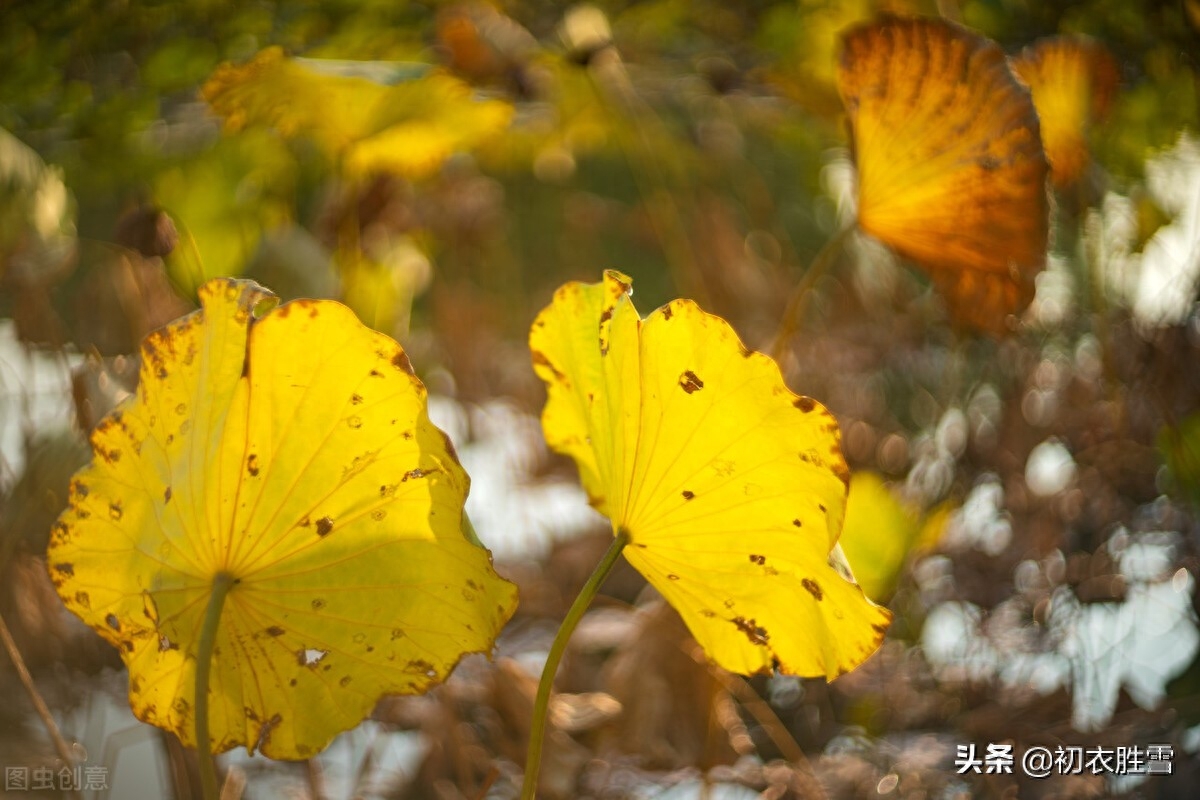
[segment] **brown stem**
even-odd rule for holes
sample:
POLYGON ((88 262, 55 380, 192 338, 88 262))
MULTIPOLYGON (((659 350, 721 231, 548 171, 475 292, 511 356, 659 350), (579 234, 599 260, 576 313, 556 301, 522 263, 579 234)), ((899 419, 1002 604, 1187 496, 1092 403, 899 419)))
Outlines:
MULTIPOLYGON (((37 689, 2 615, 0 615, 0 638, 13 663, 19 678, 31 700, 65 766, 71 765, 75 760, 47 706, 37 689)), ((76 798, 80 797, 79 791, 72 790, 70 794, 76 798)))

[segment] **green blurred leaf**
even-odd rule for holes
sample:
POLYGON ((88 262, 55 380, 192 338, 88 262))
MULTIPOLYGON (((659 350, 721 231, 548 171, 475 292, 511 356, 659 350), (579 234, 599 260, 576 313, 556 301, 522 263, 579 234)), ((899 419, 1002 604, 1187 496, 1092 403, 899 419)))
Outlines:
POLYGON ((1169 471, 1176 490, 1194 504, 1200 507, 1200 411, 1187 417, 1177 426, 1164 426, 1157 438, 1157 448, 1169 471))
POLYGON ((164 170, 155 181, 155 201, 172 215, 181 232, 181 241, 169 258, 168 265, 173 280, 191 294, 210 277, 241 275, 264 233, 289 219, 291 215, 290 187, 294 176, 295 164, 287 149, 281 146, 277 138, 263 130, 221 139, 210 149, 190 160, 164 170))

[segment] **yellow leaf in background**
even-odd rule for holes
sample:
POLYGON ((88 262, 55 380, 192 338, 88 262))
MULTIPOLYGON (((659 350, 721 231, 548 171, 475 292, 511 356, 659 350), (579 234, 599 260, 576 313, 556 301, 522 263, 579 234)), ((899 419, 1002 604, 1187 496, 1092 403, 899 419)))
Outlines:
POLYGON ((851 478, 845 524, 840 541, 843 551, 853 567, 855 577, 867 595, 878 602, 886 602, 895 588, 896 581, 919 530, 915 513, 900 503, 877 474, 868 472, 855 472, 851 478))
POLYGON ((853 568, 855 578, 869 597, 878 602, 887 602, 895 590, 897 581, 911 554, 931 546, 941 537, 950 506, 939 507, 926 516, 898 500, 879 475, 872 472, 855 472, 851 479, 844 529, 839 543, 853 568))
POLYGON ((1050 164, 1052 180, 1058 188, 1069 185, 1081 176, 1091 160, 1088 142, 1089 128, 1107 117, 1116 91, 1119 78, 1117 62, 1100 43, 1081 37, 1055 37, 1038 41, 1013 61, 1013 70, 1028 84, 1040 119, 1042 140, 1050 164))
POLYGON ((374 254, 342 247, 335 256, 341 280, 343 300, 370 327, 402 338, 408 333, 412 305, 415 297, 427 287, 431 278, 432 267, 428 258, 409 236, 397 236, 381 245, 374 254))
POLYGON ((843 36, 838 83, 851 125, 858 180, 858 226, 927 271, 946 299, 953 316, 963 324, 998 335, 1007 332, 1007 316, 1021 311, 1033 297, 1035 276, 1044 266, 1048 232, 1047 164, 1040 141, 1038 121, 1028 90, 1015 79, 999 46, 979 35, 944 20, 886 18, 852 29, 843 36))
POLYGON ((566 284, 536 320, 529 339, 536 371, 549 387, 542 423, 549 446, 574 458, 593 505, 630 537, 624 554, 679 612, 707 655, 721 667, 743 674, 778 670, 791 674, 833 678, 859 665, 878 647, 891 616, 887 610, 874 605, 829 562, 841 529, 848 477, 835 420, 819 403, 788 390, 774 361, 746 349, 728 323, 685 300, 673 301, 641 321, 629 298, 629 278, 610 270, 601 284, 566 284))
POLYGON ((294 300, 256 319, 254 309, 272 296, 249 281, 216 280, 201 288, 202 309, 146 337, 138 393, 99 424, 93 436, 93 462, 72 480, 69 505, 55 526, 47 558, 49 571, 65 604, 119 649, 130 672, 130 702, 138 718, 176 733, 186 745, 195 745, 194 699, 198 635, 216 575, 234 578, 220 620, 212 664, 209 713, 214 753, 242 745, 275 758, 305 758, 321 750, 334 735, 361 722, 384 693, 418 693, 443 680, 465 653, 486 652, 516 606, 515 588, 494 574, 488 552, 468 541, 462 530, 462 509, 469 483, 446 436, 427 420, 425 392, 399 344, 363 326, 346 307, 331 301, 294 300))
POLYGON ((324 74, 297 60, 285 57, 279 47, 262 50, 254 59, 243 65, 222 64, 203 87, 202 95, 233 131, 252 126, 272 127, 286 137, 306 136, 317 142, 350 177, 385 171, 415 180, 435 172, 447 158, 457 152, 470 149, 506 128, 512 116, 512 106, 499 100, 475 101, 470 86, 448 75, 437 73, 389 86, 355 75, 324 74))

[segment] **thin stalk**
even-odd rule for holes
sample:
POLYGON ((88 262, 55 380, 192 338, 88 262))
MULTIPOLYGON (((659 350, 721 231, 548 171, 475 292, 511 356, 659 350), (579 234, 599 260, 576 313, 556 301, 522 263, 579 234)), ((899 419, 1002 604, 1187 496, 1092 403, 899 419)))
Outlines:
POLYGON ((209 713, 208 694, 212 659, 216 636, 225 599, 235 582, 234 576, 225 572, 218 572, 213 581, 212 592, 208 601, 198 649, 195 685, 196 740, 202 789, 205 800, 218 800, 219 796, 215 765, 209 728, 209 713))
MULTIPOLYGON (((2 616, 0 616, 0 638, 17 672, 19 679, 31 700, 56 749, 66 768, 70 767, 75 760, 71 752, 45 702, 38 691, 16 644, 2 616)), ((78 791, 71 791, 71 797, 79 797, 78 791)))
POLYGON ((817 280, 828 272, 848 235, 854 226, 848 225, 830 238, 814 258, 790 298, 769 353, 777 362, 781 360, 788 342, 798 327, 803 315, 804 303, 817 280))
POLYGON ((611 571, 622 551, 629 541, 629 534, 621 528, 610 546, 574 601, 558 630, 549 652, 539 684, 534 707, 521 800, 534 800, 550 699, 554 678, 571 635, 593 599, 611 571))

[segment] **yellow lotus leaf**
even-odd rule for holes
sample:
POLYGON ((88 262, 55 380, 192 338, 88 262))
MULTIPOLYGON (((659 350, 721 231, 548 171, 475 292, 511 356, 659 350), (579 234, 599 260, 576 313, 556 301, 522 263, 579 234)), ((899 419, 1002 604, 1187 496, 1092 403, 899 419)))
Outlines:
POLYGON ((855 578, 868 596, 878 601, 886 601, 894 589, 896 580, 919 531, 918 521, 913 510, 900 503, 877 474, 869 472, 855 472, 851 478, 845 525, 840 541, 844 553, 853 566, 855 578))
POLYGON ((530 342, 535 370, 548 386, 542 423, 549 445, 574 459, 593 505, 611 519, 615 534, 628 535, 625 556, 679 612, 706 654, 722 668, 744 674, 775 670, 791 674, 833 678, 857 666, 879 646, 891 615, 872 603, 829 562, 842 525, 848 477, 835 420, 818 402, 791 393, 772 359, 746 349, 728 323, 685 300, 674 301, 641 320, 630 299, 630 279, 610 270, 600 284, 567 283, 534 322, 530 342))
POLYGON ((1021 311, 1033 297, 1034 277, 1044 265, 1048 231, 1047 162, 1040 143, 1038 119, 1028 90, 1015 79, 999 46, 979 35, 944 20, 883 17, 878 21, 850 29, 843 37, 838 83, 850 123, 858 177, 858 223, 861 228, 928 272, 958 322, 996 335, 1006 332, 1008 315, 1021 311))
POLYGON ((919 510, 900 501, 877 473, 863 471, 854 473, 851 479, 844 527, 839 543, 846 557, 853 566, 853 575, 869 598, 881 602, 889 600, 896 587, 898 579, 910 555, 935 544, 944 530, 949 511, 948 505, 938 507, 927 515, 922 515, 919 510))
POLYGON ((1058 188, 1070 185, 1084 172, 1091 160, 1087 138, 1090 127, 1107 116, 1119 81, 1118 65, 1102 44, 1082 37, 1054 37, 1041 40, 1025 50, 1012 64, 1014 70, 1028 85, 1040 119, 1042 140, 1050 164, 1052 181, 1058 188))
POLYGON ((233 131, 252 126, 272 127, 286 137, 308 136, 335 158, 346 175, 357 176, 375 172, 388 172, 409 178, 420 178, 435 172, 451 154, 472 148, 507 127, 512 115, 512 106, 499 100, 475 101, 470 86, 441 72, 389 86, 355 75, 325 74, 283 54, 279 47, 266 48, 244 65, 221 64, 201 89, 205 99, 233 131))
POLYGON ((72 479, 68 507, 54 527, 47 558, 50 574, 66 606, 118 648, 130 672, 130 702, 138 718, 176 733, 186 745, 196 745, 194 697, 199 631, 215 581, 233 579, 217 628, 208 698, 213 753, 242 745, 275 758, 304 758, 321 750, 335 734, 360 723, 383 693, 418 693, 445 679, 464 653, 486 652, 516 606, 515 588, 494 573, 488 551, 468 541, 462 530, 462 509, 469 484, 446 437, 427 420, 425 392, 399 344, 363 326, 346 307, 332 301, 297 300, 256 316, 269 294, 252 282, 219 279, 200 289, 202 309, 146 337, 138 393, 99 424, 92 438, 94 461, 72 479))

